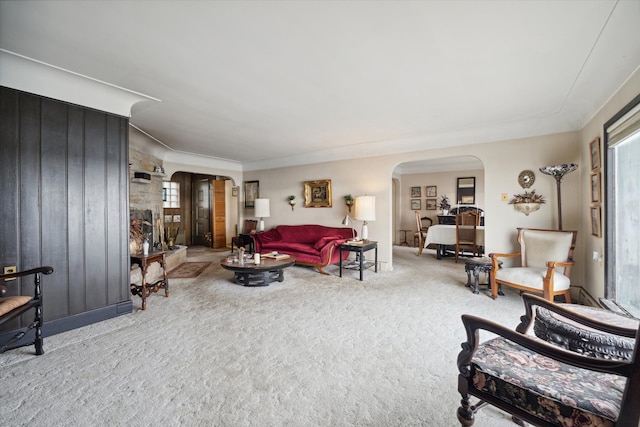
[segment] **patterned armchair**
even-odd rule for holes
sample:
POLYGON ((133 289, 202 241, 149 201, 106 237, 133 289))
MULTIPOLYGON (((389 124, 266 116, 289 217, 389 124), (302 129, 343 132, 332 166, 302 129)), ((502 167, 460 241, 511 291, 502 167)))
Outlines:
POLYGON ((484 319, 469 315, 463 315, 462 320, 466 330, 467 337, 458 356, 458 390, 462 396, 461 405, 457 411, 457 417, 462 426, 473 426, 476 411, 488 403, 511 414, 516 422, 522 425, 522 420, 541 426, 637 426, 640 419, 640 357, 638 349, 640 328, 627 328, 600 322, 531 294, 523 294, 526 312, 515 331, 484 319), (534 318, 532 306, 541 307, 590 328, 623 337, 636 339, 631 360, 594 358, 569 351, 526 334, 534 318), (498 336, 479 344, 479 333, 482 329, 498 336), (481 399, 476 405, 471 405, 471 395, 481 399))

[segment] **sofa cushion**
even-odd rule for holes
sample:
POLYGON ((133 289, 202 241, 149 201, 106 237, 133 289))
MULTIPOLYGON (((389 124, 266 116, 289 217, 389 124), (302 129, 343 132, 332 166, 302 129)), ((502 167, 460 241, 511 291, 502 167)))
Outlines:
POLYGON ((298 253, 304 253, 312 255, 319 256, 319 251, 315 249, 311 245, 302 243, 286 242, 271 242, 271 243, 263 245, 262 248, 265 251, 275 251, 286 254, 294 255, 294 256, 298 253))
POLYGON ((326 236, 334 236, 351 237, 352 233, 351 228, 340 228, 317 225, 298 225, 294 226, 286 225, 281 225, 277 227, 283 241, 290 242, 305 243, 313 245, 319 240, 326 236))

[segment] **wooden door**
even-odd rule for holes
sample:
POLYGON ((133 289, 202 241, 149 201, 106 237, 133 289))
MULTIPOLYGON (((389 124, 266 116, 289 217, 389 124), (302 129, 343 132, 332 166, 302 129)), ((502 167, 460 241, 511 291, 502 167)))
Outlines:
POLYGON ((208 178, 201 180, 193 181, 192 194, 193 218, 193 244, 198 245, 210 245, 206 234, 210 232, 211 223, 210 219, 211 207, 210 187, 208 178))
POLYGON ((221 180, 212 180, 213 202, 213 248, 222 248, 226 247, 226 206, 225 181, 221 180))

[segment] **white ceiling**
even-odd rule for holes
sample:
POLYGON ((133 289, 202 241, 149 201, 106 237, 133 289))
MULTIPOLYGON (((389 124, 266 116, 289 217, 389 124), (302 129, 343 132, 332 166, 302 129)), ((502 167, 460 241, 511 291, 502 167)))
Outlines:
POLYGON ((245 170, 509 139, 580 129, 640 65, 640 0, 563 1, 192 1, 0 1, 0 48, 162 100, 134 105, 130 122, 173 150, 241 162, 245 170))

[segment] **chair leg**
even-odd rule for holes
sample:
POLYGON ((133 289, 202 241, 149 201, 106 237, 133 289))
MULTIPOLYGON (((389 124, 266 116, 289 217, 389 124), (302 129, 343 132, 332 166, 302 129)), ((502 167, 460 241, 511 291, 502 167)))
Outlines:
POLYGON ((568 304, 572 303, 571 302, 570 291, 568 290, 566 290, 563 295, 564 295, 565 301, 568 304))
POLYGON ((36 355, 40 355, 44 354, 43 344, 42 325, 43 327, 42 309, 41 305, 37 305, 35 308, 34 326, 35 332, 35 340, 34 342, 36 355))
POLYGON ((496 299, 498 295, 498 288, 499 290, 498 284, 497 284, 495 279, 494 272, 490 270, 489 275, 489 281, 491 288, 491 293, 492 299, 496 299))

